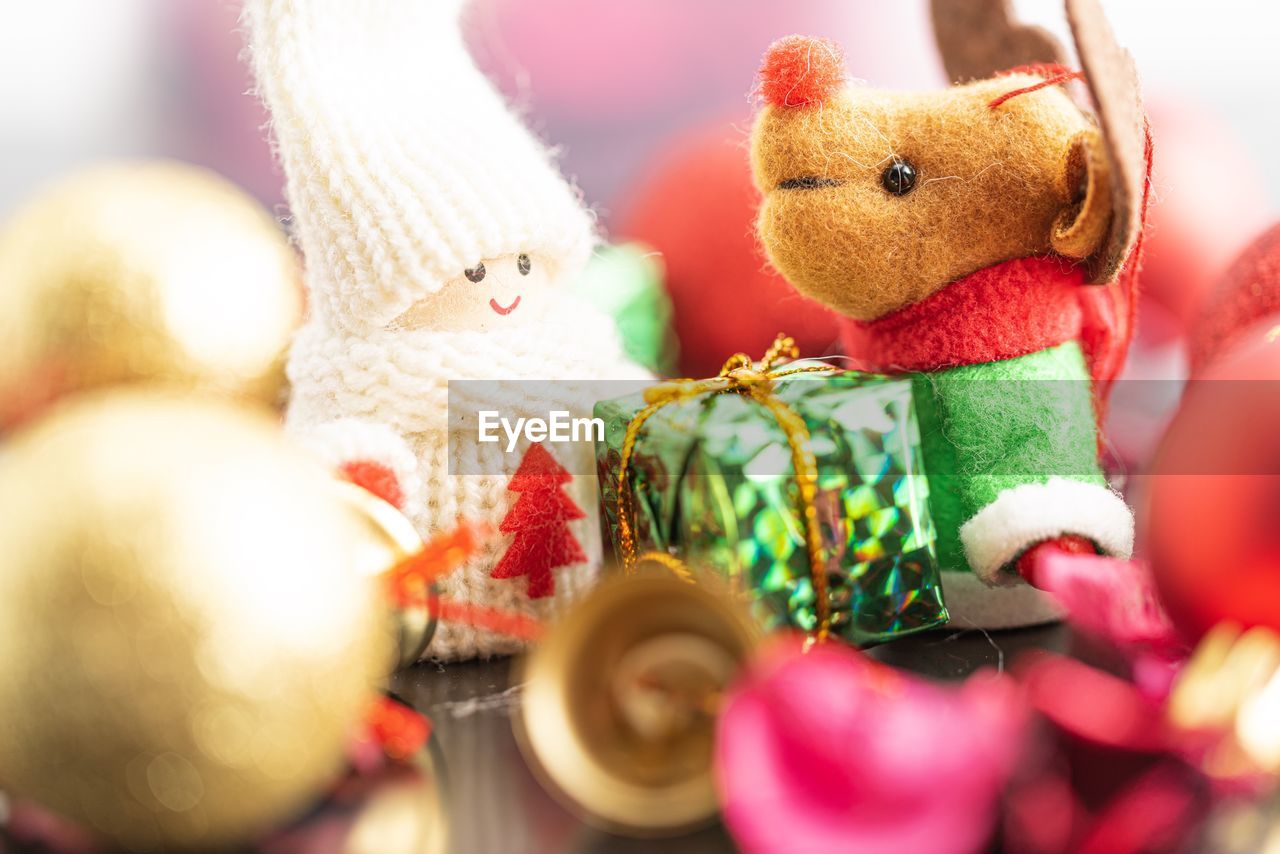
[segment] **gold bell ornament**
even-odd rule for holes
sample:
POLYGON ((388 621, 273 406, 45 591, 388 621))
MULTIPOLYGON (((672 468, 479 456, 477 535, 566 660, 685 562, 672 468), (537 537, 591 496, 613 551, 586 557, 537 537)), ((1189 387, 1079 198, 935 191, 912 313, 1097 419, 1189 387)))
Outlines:
POLYGON ((137 388, 78 397, 11 437, 0 458, 0 722, 0 790, 50 808, 124 848, 142 850, 225 846, 254 836, 310 803, 343 769, 346 746, 385 675, 392 645, 378 588, 354 569, 368 536, 365 524, 337 494, 328 475, 285 441, 270 414, 250 411, 226 401, 137 388))
POLYGON ((271 216, 252 198, 214 173, 177 162, 137 162, 103 164, 44 189, 0 225, 0 428, 12 427, 67 393, 142 380, 243 396, 274 404, 282 398, 284 353, 303 306, 299 262, 271 216))
POLYGON ((598 587, 546 633, 524 663, 522 710, 515 720, 516 735, 525 757, 546 789, 589 821, 614 832, 640 836, 676 835, 712 821, 718 809, 712 773, 714 728, 721 698, 761 639, 760 630, 735 599, 715 591, 713 582, 696 585, 641 561, 638 575, 614 578, 598 587))

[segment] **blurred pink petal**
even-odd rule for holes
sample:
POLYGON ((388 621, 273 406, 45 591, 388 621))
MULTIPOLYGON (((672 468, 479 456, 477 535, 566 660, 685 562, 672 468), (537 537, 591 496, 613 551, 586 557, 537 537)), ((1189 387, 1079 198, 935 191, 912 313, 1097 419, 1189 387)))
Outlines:
POLYGON ((1162 705, 1140 693, 1131 683, 1071 658, 1041 651, 1020 656, 1014 667, 1014 674, 1026 691, 1027 702, 1058 728, 1071 736, 1105 747, 1138 752, 1160 752, 1170 749, 1174 740, 1166 722, 1162 705))
POLYGON ((1149 570, 1144 563, 1101 556, 1072 555, 1061 552, 1050 552, 1043 558, 1036 578, 1064 605, 1074 626, 1118 643, 1181 646, 1157 597, 1149 570))
POLYGON ((1206 803, 1203 787, 1186 767, 1161 763, 1133 782, 1111 800, 1095 819, 1077 850, 1081 854, 1113 854, 1119 852, 1185 851, 1184 844, 1204 815, 1206 803))
POLYGON ((1098 556, 1075 555, 1050 551, 1037 566, 1038 583, 1057 598, 1067 612, 1067 618, 1073 626, 1116 648, 1129 661, 1134 681, 1144 693, 1156 699, 1166 697, 1174 676, 1189 654, 1189 649, 1179 636, 1158 597, 1149 568, 1145 563, 1098 556))
MULTIPOLYGON (((44 850, 58 854, 94 854, 105 849, 100 845, 91 832, 63 817, 31 801, 16 800, 11 802, 9 818, 5 829, 12 839, 36 850, 44 850)), ((4 850, 2 838, 0 840, 0 851, 4 850)))
POLYGON ((1038 751, 1030 752, 1005 798, 1003 841, 1008 851, 1039 851, 1043 854, 1182 851, 1201 823, 1210 804, 1210 783, 1194 762, 1202 741, 1167 724, 1163 703, 1141 694, 1133 684, 1073 659, 1044 651, 1023 656, 1014 665, 1014 675, 1024 687, 1027 704, 1046 719, 1045 738, 1038 751))
POLYGON ((725 822, 743 850, 754 852, 826 850, 967 852, 979 850, 992 832, 999 793, 1018 758, 1027 717, 1014 687, 1004 678, 981 674, 956 687, 937 685, 897 672, 839 644, 821 644, 802 654, 800 644, 789 639, 766 651, 735 688, 727 702, 719 724, 716 769, 725 822))

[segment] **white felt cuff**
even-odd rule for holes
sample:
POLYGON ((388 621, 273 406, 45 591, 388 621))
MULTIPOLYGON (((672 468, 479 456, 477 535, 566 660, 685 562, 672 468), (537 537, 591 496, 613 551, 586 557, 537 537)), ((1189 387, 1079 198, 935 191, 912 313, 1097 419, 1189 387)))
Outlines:
POLYGON ((1036 543, 1066 535, 1080 535, 1092 540, 1105 554, 1125 558, 1131 556, 1134 534, 1133 514, 1121 497, 1106 487, 1062 478, 1053 478, 1043 484, 1025 484, 1005 491, 961 527, 960 536, 970 567, 987 583, 996 583, 1003 568, 1036 543))
POLYGON ((417 511, 423 490, 416 457, 406 441, 388 425, 353 418, 332 421, 295 432, 298 441, 328 467, 335 471, 344 464, 359 461, 373 462, 387 467, 395 476, 405 497, 404 513, 411 516, 417 511))

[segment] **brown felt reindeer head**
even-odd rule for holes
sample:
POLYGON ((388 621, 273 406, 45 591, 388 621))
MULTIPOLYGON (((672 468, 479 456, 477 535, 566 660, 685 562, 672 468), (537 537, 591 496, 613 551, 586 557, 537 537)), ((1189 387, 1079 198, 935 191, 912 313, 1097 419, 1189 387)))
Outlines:
POLYGON ((1010 259, 1053 254, 1086 264, 1090 283, 1114 282, 1132 252, 1139 228, 1145 172, 1145 131, 1136 73, 1128 55, 1118 47, 1096 0, 1067 0, 1066 8, 1094 111, 1075 104, 1065 84, 1080 76, 1063 65, 1063 51, 1046 32, 1012 22, 1008 0, 932 0, 936 33, 948 73, 957 84, 941 92, 886 92, 847 84, 838 48, 830 42, 800 37, 785 38, 770 49, 761 72, 760 93, 765 103, 752 135, 752 162, 756 182, 764 197, 757 225, 770 261, 798 290, 854 320, 871 321, 926 298, 957 279, 1010 259))

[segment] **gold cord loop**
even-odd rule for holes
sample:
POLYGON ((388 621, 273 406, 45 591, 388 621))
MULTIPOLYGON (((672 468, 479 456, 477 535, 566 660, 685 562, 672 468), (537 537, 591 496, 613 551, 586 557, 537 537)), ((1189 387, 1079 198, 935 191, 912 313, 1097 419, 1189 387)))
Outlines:
POLYGON ((678 558, 661 552, 647 552, 638 559, 635 544, 633 495, 629 478, 631 461, 640 431, 650 417, 667 404, 708 394, 737 393, 748 397, 767 408, 787 437, 796 479, 799 510, 805 529, 806 547, 818 621, 817 640, 825 640, 830 631, 830 611, 824 555, 815 502, 818 476, 816 459, 810 448, 810 434, 803 419, 773 394, 774 382, 777 378, 807 372, 831 371, 832 366, 811 365, 779 370, 781 363, 799 358, 798 347, 792 337, 780 333, 758 364, 743 353, 734 354, 726 361, 717 377, 709 379, 677 379, 655 385, 644 392, 645 406, 630 421, 624 438, 618 470, 618 522, 621 557, 626 572, 631 573, 640 559, 656 560, 683 578, 692 578, 691 573, 678 558))

